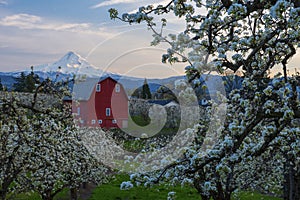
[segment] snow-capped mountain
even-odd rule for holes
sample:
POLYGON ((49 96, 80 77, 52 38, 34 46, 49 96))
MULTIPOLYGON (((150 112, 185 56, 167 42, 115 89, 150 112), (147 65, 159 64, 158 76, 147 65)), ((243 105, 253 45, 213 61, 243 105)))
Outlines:
MULTIPOLYGON (((70 51, 57 61, 53 63, 34 66, 34 73, 38 75, 42 79, 49 78, 52 80, 58 80, 56 81, 65 80, 68 78, 73 78, 73 74, 77 77, 84 77, 94 79, 98 79, 105 76, 109 76, 120 82, 127 89, 132 90, 137 88, 143 85, 144 78, 132 77, 125 76, 118 74, 108 72, 104 72, 96 67, 90 64, 87 60, 76 53, 70 51)), ((185 76, 177 76, 161 79, 148 79, 148 83, 150 87, 151 92, 156 91, 160 85, 164 85, 173 84, 176 80, 181 79, 185 79, 185 76)), ((22 70, 17 72, 0 72, 0 78, 2 82, 8 89, 12 89, 16 77, 19 77, 22 70)), ((220 76, 215 75, 211 75, 207 81, 205 76, 201 78, 204 79, 208 87, 211 92, 215 92, 215 90, 222 87, 222 85, 218 86, 216 83, 222 82, 220 76)), ((23 71, 26 75, 31 72, 31 69, 27 69, 23 71)), ((234 82, 228 85, 233 87, 234 82)), ((226 88, 229 92, 232 88, 226 88)), ((240 85, 240 81, 235 84, 240 85)))
POLYGON ((62 58, 55 62, 50 64, 46 64, 37 66, 34 66, 34 71, 38 73, 36 74, 47 73, 58 73, 72 75, 85 75, 88 77, 98 77, 102 75, 103 71, 88 63, 88 61, 75 52, 70 51, 62 57, 62 58))

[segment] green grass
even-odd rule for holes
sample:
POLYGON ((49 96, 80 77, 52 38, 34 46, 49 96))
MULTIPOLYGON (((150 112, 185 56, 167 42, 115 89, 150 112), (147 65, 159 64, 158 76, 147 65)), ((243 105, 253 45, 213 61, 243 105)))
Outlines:
POLYGON ((128 141, 124 141, 123 146, 124 149, 131 152, 140 152, 145 146, 145 141, 143 140, 126 140, 128 141))
MULTIPOLYGON (((131 116, 132 119, 135 124, 141 126, 147 126, 151 121, 149 117, 147 116, 148 117, 138 116, 131 116)), ((129 128, 131 124, 129 122, 129 128)))
MULTIPOLYGON (((116 175, 116 177, 108 183, 100 186, 94 189, 91 196, 89 200, 144 200, 166 200, 169 192, 172 191, 176 192, 175 196, 177 200, 201 200, 200 196, 194 188, 186 186, 185 187, 177 186, 175 187, 163 185, 156 185, 151 188, 147 188, 142 186, 136 187, 136 186, 129 190, 120 190, 120 186, 123 181, 129 181, 129 175, 116 175)), ((281 198, 272 197, 265 195, 260 194, 256 192, 246 191, 248 192, 241 192, 232 196, 232 200, 281 200, 281 198)), ((23 200, 41 200, 38 194, 34 193, 26 194, 19 194, 10 199, 23 200)), ((55 198, 55 200, 69 200, 69 192, 66 188, 64 191, 58 194, 55 198)))
MULTIPOLYGON (((42 198, 38 195, 40 194, 34 193, 21 193, 23 194, 19 194, 14 197, 10 198, 12 199, 17 200, 42 200, 42 198)), ((68 200, 69 198, 69 191, 68 189, 64 189, 63 191, 59 193, 55 196, 54 200, 68 200)))
MULTIPOLYGON (((162 185, 158 186, 158 185, 154 186, 151 188, 146 188, 141 186, 139 187, 134 187, 129 190, 120 190, 120 184, 124 181, 128 181, 129 177, 125 175, 117 175, 115 179, 108 183, 96 188, 93 192, 92 196, 91 196, 90 200, 99 200, 97 199, 106 200, 151 200, 155 199, 160 200, 166 200, 168 192, 172 191, 176 192, 176 200, 201 200, 200 196, 194 188, 186 186, 184 187, 178 186, 174 187, 162 185)), ((241 192, 231 199, 236 200, 238 199, 242 200, 282 200, 279 198, 271 197, 254 192, 241 192)))
POLYGON ((33 200, 41 200, 40 196, 36 193, 21 193, 23 194, 19 194, 13 197, 14 196, 9 197, 12 199, 21 200, 30 200, 28 199, 33 200))
POLYGON ((236 200, 240 198, 241 200, 282 200, 282 198, 274 197, 269 196, 260 194, 256 192, 252 192, 250 191, 248 192, 242 192, 238 194, 238 196, 239 198, 234 198, 234 197, 231 199, 236 200))
POLYGON ((91 196, 90 200, 99 200, 97 199, 106 200, 151 200, 156 199, 158 200, 163 199, 167 199, 168 192, 172 191, 176 192, 176 200, 191 200, 200 199, 196 191, 192 188, 184 187, 186 188, 176 187, 175 188, 171 187, 169 188, 165 186, 155 186, 151 188, 146 188, 141 186, 139 187, 134 187, 129 190, 120 190, 120 184, 124 181, 128 181, 129 177, 125 175, 118 175, 114 180, 109 183, 96 188, 93 192, 92 196, 91 196))

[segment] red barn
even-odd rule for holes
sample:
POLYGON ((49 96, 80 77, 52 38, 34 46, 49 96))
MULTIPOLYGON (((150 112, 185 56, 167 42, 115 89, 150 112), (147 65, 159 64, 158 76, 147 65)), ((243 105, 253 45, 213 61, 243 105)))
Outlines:
POLYGON ((73 90, 72 112, 76 114, 80 126, 110 128, 114 127, 125 128, 128 126, 128 98, 123 86, 111 77, 107 77, 100 79, 89 79, 83 82, 80 82, 74 85, 73 90))

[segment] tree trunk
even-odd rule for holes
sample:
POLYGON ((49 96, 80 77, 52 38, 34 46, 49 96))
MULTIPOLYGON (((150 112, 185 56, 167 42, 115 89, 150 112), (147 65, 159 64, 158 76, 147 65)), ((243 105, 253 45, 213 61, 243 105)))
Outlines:
POLYGON ((200 193, 201 199, 202 200, 210 200, 210 197, 209 196, 201 195, 200 193))
POLYGON ((295 199, 300 199, 300 173, 298 172, 295 177, 295 199))
POLYGON ((230 187, 230 182, 232 178, 232 174, 228 174, 226 185, 225 189, 223 189, 223 186, 219 175, 216 175, 216 177, 218 180, 216 183, 217 192, 214 192, 213 195, 212 194, 214 200, 230 200, 231 196, 230 187))
POLYGON ((78 200, 78 189, 76 188, 70 188, 70 199, 73 200, 78 200))
POLYGON ((87 182, 83 182, 82 187, 83 189, 87 189, 88 183, 87 182))
POLYGON ((225 194, 225 198, 226 200, 230 200, 231 198, 231 194, 233 193, 229 192, 226 192, 225 194))
POLYGON ((285 171, 284 177, 285 181, 284 182, 284 199, 287 200, 299 200, 300 198, 300 173, 299 173, 294 169, 295 165, 290 162, 286 162, 284 166, 284 173, 285 171))
POLYGON ((6 191, 3 189, 1 190, 0 191, 1 200, 5 200, 6 198, 7 191, 6 191))
POLYGON ((205 194, 201 186, 201 182, 204 180, 200 180, 195 178, 193 182, 193 184, 195 188, 201 197, 201 200, 210 200, 210 195, 205 194))
POLYGON ((230 200, 231 198, 231 194, 217 193, 215 194, 217 195, 213 195, 213 199, 216 200, 230 200))
POLYGON ((13 179, 11 178, 5 178, 3 184, 1 185, 0 196, 1 194, 1 199, 4 200, 6 199, 7 194, 9 187, 11 184, 13 179))
POLYGON ((51 194, 51 190, 50 192, 46 191, 43 195, 42 193, 42 199, 45 200, 52 200, 53 198, 51 194))

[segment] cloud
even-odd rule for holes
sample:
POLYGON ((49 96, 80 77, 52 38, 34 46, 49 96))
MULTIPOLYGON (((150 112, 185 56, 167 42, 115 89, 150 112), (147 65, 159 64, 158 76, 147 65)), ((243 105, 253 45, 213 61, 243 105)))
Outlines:
POLYGON ((86 23, 64 23, 48 22, 42 18, 38 16, 26 14, 21 13, 23 14, 19 14, 7 16, 1 19, 0 20, 0 25, 4 26, 8 26, 17 27, 21 29, 35 29, 50 30, 63 31, 61 30, 76 31, 80 30, 89 29, 90 28, 90 24, 86 23))
POLYGON ((8 2, 5 0, 0 0, 0 5, 8 5, 8 2))
POLYGON ((24 68, 32 65, 36 65, 48 63, 52 63, 70 50, 78 52, 83 56, 84 56, 97 44, 103 41, 105 38, 95 34, 73 33, 66 31, 37 30, 35 29, 20 29, 13 27, 0 27, 0 58, 1 62, 0 71, 14 70, 24 68))
POLYGON ((41 18, 37 16, 25 14, 17 14, 19 15, 15 15, 7 16, 5 17, 0 20, 0 25, 7 26, 15 26, 24 29, 28 29, 32 28, 40 22, 41 22, 41 18))
POLYGON ((138 0, 107 0, 109 1, 105 1, 95 5, 90 8, 94 8, 93 9, 107 6, 119 4, 125 4, 138 2, 138 0))

